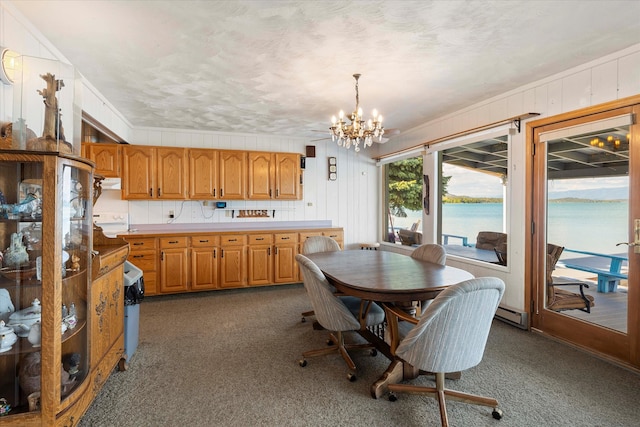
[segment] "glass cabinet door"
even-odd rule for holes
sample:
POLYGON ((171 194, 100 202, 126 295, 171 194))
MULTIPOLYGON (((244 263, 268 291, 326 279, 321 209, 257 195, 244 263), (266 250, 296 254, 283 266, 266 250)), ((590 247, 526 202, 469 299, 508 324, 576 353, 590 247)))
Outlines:
POLYGON ((9 416, 29 412, 45 410, 55 412, 64 406, 64 401, 86 377, 89 372, 87 318, 87 299, 89 279, 92 230, 91 211, 91 169, 89 165, 50 153, 17 153, 0 152, 0 250, 1 254, 0 283, 0 411, 9 416), (53 396, 53 400, 43 400, 41 396, 53 396))

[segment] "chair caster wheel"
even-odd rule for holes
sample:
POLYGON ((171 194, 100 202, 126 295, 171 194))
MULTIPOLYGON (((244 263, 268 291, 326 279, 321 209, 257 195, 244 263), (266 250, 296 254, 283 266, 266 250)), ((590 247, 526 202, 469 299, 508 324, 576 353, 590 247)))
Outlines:
POLYGON ((390 402, 394 402, 397 401, 397 397, 394 393, 390 393, 388 399, 390 402))
POLYGON ((370 353, 371 357, 376 357, 377 355, 378 354, 376 349, 371 349, 370 353))
POLYGON ((503 411, 497 408, 494 408, 492 412, 492 415, 494 419, 498 420, 502 419, 503 415, 503 411))
POLYGON ((333 340, 329 339, 326 342, 327 346, 331 346, 335 344, 334 343, 333 340))
POLYGON ((355 382, 356 380, 357 379, 355 374, 351 373, 350 372, 347 376, 348 380, 351 382, 355 382))
POLYGON ((301 318, 301 323, 306 323, 306 318, 304 317, 301 318))
POLYGON ((308 362, 304 359, 300 359, 302 360, 299 360, 299 365, 302 367, 306 367, 307 363, 308 362))

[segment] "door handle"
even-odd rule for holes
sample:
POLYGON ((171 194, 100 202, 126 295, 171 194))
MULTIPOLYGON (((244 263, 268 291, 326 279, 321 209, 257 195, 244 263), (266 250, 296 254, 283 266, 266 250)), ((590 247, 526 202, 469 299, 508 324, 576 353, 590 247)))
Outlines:
POLYGON ((616 246, 625 245, 629 246, 630 247, 634 247, 634 253, 639 254, 640 254, 640 219, 634 219, 634 235, 635 241, 633 242, 625 242, 617 243, 616 246))

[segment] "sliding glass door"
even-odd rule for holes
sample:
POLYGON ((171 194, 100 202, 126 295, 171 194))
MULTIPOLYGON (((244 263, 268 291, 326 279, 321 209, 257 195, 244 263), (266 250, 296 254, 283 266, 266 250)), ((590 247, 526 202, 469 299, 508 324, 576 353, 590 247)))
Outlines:
POLYGON ((578 114, 562 116, 556 121, 544 119, 533 130, 532 223, 532 278, 533 327, 544 332, 618 360, 638 366, 639 324, 638 312, 640 293, 640 253, 635 253, 635 226, 640 227, 640 201, 638 196, 640 179, 640 132, 635 122, 640 108, 636 105, 616 105, 583 115, 578 114))

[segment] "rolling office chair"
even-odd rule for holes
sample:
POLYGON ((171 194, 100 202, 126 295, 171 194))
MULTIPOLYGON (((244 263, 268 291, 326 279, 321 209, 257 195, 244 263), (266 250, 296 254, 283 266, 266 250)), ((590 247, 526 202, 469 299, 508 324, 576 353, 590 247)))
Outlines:
POLYGON ((316 317, 321 326, 331 332, 330 337, 330 346, 325 348, 303 352, 303 358, 298 362, 303 368, 307 363, 306 358, 338 352, 342 356, 351 371, 348 375, 349 381, 355 381, 356 377, 354 372, 356 367, 348 352, 349 349, 374 349, 370 352, 374 357, 377 353, 372 344, 346 344, 344 340, 344 332, 361 330, 369 326, 375 326, 381 324, 384 320, 384 312, 381 307, 370 301, 364 301, 356 297, 335 295, 331 286, 322 272, 309 258, 299 254, 296 258, 302 272, 304 286, 312 303, 316 317))
MULTIPOLYGON (((327 252, 340 251, 341 249, 338 243, 333 239, 329 237, 323 236, 311 236, 304 242, 302 250, 302 254, 309 254, 321 252, 327 252)), ((306 322, 306 317, 315 315, 313 310, 309 310, 302 313, 301 322, 306 322)))
POLYGON ((493 318, 504 291, 505 286, 503 281, 497 278, 484 277, 469 280, 450 286, 439 294, 427 308, 419 319, 408 315, 402 310, 392 305, 384 304, 391 337, 391 353, 421 371, 435 373, 435 387, 424 387, 405 384, 389 384, 390 401, 396 400, 395 392, 405 392, 430 396, 438 399, 442 426, 449 426, 448 421, 445 399, 492 407, 492 416, 497 419, 502 418, 502 411, 497 408, 498 402, 492 398, 478 396, 452 390, 445 388, 445 373, 466 370, 479 364, 482 358, 493 318), (408 322, 415 325, 410 329, 399 327, 398 318, 408 322))
MULTIPOLYGON (((423 244, 414 250, 411 255, 412 258, 418 259, 444 266, 446 263, 446 251, 444 247, 440 245, 436 244, 423 244)), ((422 313, 431 302, 432 300, 419 301, 420 307, 420 313, 422 313)))

